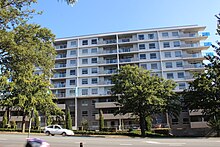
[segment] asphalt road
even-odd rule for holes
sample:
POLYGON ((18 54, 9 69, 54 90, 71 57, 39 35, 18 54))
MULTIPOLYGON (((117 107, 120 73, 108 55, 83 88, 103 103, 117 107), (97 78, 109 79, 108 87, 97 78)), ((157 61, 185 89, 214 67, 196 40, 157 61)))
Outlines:
MULTIPOLYGON (((83 143, 83 147, 220 147, 220 138, 189 138, 167 139, 163 139, 143 138, 139 138, 117 137, 78 137, 74 136, 70 137, 55 136, 33 135, 33 134, 29 137, 34 137, 43 139, 49 143, 50 143, 51 147, 80 147, 80 143, 81 141, 83 143)), ((0 147, 24 147, 26 141, 27 135, 19 134, 0 134, 0 147)))

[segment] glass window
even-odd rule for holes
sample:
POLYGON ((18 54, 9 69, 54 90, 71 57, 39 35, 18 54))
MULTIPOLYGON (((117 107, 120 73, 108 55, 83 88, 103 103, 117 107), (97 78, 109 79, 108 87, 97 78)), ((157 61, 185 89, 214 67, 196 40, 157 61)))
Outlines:
POLYGON ((185 89, 186 88, 186 84, 184 83, 179 83, 179 89, 182 90, 180 89, 185 89))
POLYGON ((75 96, 76 92, 75 94, 75 90, 70 90, 69 93, 71 96, 75 96))
POLYGON ((173 120, 172 118, 172 124, 175 125, 179 123, 178 120, 178 118, 174 118, 173 120))
POLYGON ((155 43, 149 43, 149 49, 155 49, 156 47, 155 43))
POLYGON ((82 100, 81 102, 82 106, 88 106, 88 100, 82 100))
POLYGON ((97 73, 98 73, 98 69, 97 68, 93 68, 91 69, 92 73, 92 74, 97 73))
POLYGON ((82 111, 82 115, 83 117, 88 116, 88 111, 82 111))
POLYGON ((88 59, 82 59, 82 64, 88 64, 88 59))
POLYGON ((88 89, 82 89, 82 95, 88 95, 88 89))
POLYGON ((182 57, 181 51, 175 51, 175 57, 182 57))
POLYGON ((76 83, 76 81, 74 80, 70 80, 70 85, 75 85, 76 83))
POLYGON ((92 48, 91 51, 91 53, 97 53, 97 48, 92 48))
POLYGON ((152 63, 151 65, 151 69, 158 69, 157 63, 152 63))
POLYGON ((96 78, 92 78, 92 84, 97 84, 98 83, 98 79, 96 78))
POLYGON ((88 69, 82 69, 82 74, 88 74, 88 69))
POLYGON ((180 47, 180 42, 178 41, 174 41, 173 43, 174 47, 180 47))
POLYGON ((70 70, 70 75, 76 75, 76 71, 74 70, 70 70))
POLYGON ((82 79, 82 84, 85 85, 83 84, 88 84, 88 79, 82 79))
POLYGON ((139 44, 139 48, 140 50, 145 49, 145 44, 139 44))
POLYGON ((71 46, 75 46, 73 47, 77 46, 77 41, 71 41, 70 45, 71 43, 71 46))
POLYGON ((176 63, 176 67, 183 67, 183 65, 182 61, 177 61, 176 63))
POLYGON ((179 78, 184 78, 184 72, 179 72, 177 73, 178 77, 179 78))
POLYGON ((168 32, 162 32, 162 37, 168 37, 168 32))
POLYGON ((157 57, 156 53, 150 53, 150 59, 156 59, 157 57))
POLYGON ((154 34, 148 34, 148 39, 154 39, 154 34))
POLYGON ((82 53, 84 54, 88 54, 88 49, 82 49, 82 53))
POLYGON ((141 66, 142 68, 147 69, 147 64, 141 64, 141 66))
POLYGON ((138 36, 139 41, 140 40, 144 40, 144 36, 145 35, 141 34, 139 35, 138 36))
POLYGON ((76 50, 71 50, 70 53, 70 55, 76 55, 76 50))
POLYGON ((146 59, 146 54, 140 54, 140 59, 146 59))
POLYGON ((168 42, 163 42, 163 48, 169 48, 170 47, 170 43, 168 42))
POLYGON ((97 39, 92 39, 91 42, 91 44, 97 44, 97 39))
POLYGON ((97 60, 99 59, 95 58, 91 58, 91 63, 97 63, 97 60))
POLYGON ((70 64, 72 65, 76 65, 76 60, 70 60, 70 64))
MULTIPOLYGON (((92 95, 98 94, 98 90, 99 89, 96 88, 92 89, 92 95)), ((97 101, 93 102, 94 103, 97 101)))
POLYGON ((172 32, 172 36, 176 36, 175 37, 179 36, 178 32, 172 32))
POLYGON ((173 73, 167 73, 167 79, 173 79, 174 78, 173 73))
POLYGON ((166 68, 172 68, 172 62, 166 62, 165 64, 166 68))
POLYGON ((171 58, 171 52, 164 52, 165 56, 165 58, 171 58))
POLYGON ((83 40, 82 43, 82 45, 88 45, 88 40, 83 40))

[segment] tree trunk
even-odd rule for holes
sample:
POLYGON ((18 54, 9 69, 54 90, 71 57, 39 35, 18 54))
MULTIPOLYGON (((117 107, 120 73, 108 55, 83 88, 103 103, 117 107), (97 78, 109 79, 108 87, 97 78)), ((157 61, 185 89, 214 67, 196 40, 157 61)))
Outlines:
POLYGON ((141 133, 141 137, 145 137, 145 128, 146 130, 145 116, 144 115, 140 115, 140 123, 139 121, 140 125, 141 133))
POLYGON ((25 117, 26 119, 25 111, 22 117, 22 133, 25 133, 25 117))

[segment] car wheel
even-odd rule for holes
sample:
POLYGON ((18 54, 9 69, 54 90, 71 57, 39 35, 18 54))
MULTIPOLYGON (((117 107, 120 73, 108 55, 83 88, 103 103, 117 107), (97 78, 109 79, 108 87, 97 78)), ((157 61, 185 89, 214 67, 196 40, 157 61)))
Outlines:
POLYGON ((51 134, 53 136, 56 134, 51 134))
POLYGON ((68 135, 64 132, 60 135, 64 136, 68 135))
POLYGON ((51 134, 49 133, 51 132, 47 131, 44 133, 48 136, 51 134))

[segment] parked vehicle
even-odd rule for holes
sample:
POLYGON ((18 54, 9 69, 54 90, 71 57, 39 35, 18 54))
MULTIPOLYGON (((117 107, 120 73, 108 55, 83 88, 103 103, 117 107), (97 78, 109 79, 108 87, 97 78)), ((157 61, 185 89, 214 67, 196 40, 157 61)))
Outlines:
POLYGON ((55 135, 70 136, 74 135, 74 132, 72 130, 64 129, 59 125, 50 125, 46 127, 45 128, 44 133, 49 136, 50 135, 54 136, 55 135))
POLYGON ((28 137, 27 142, 25 146, 26 147, 50 147, 50 144, 41 139, 37 138, 29 138, 28 137))

